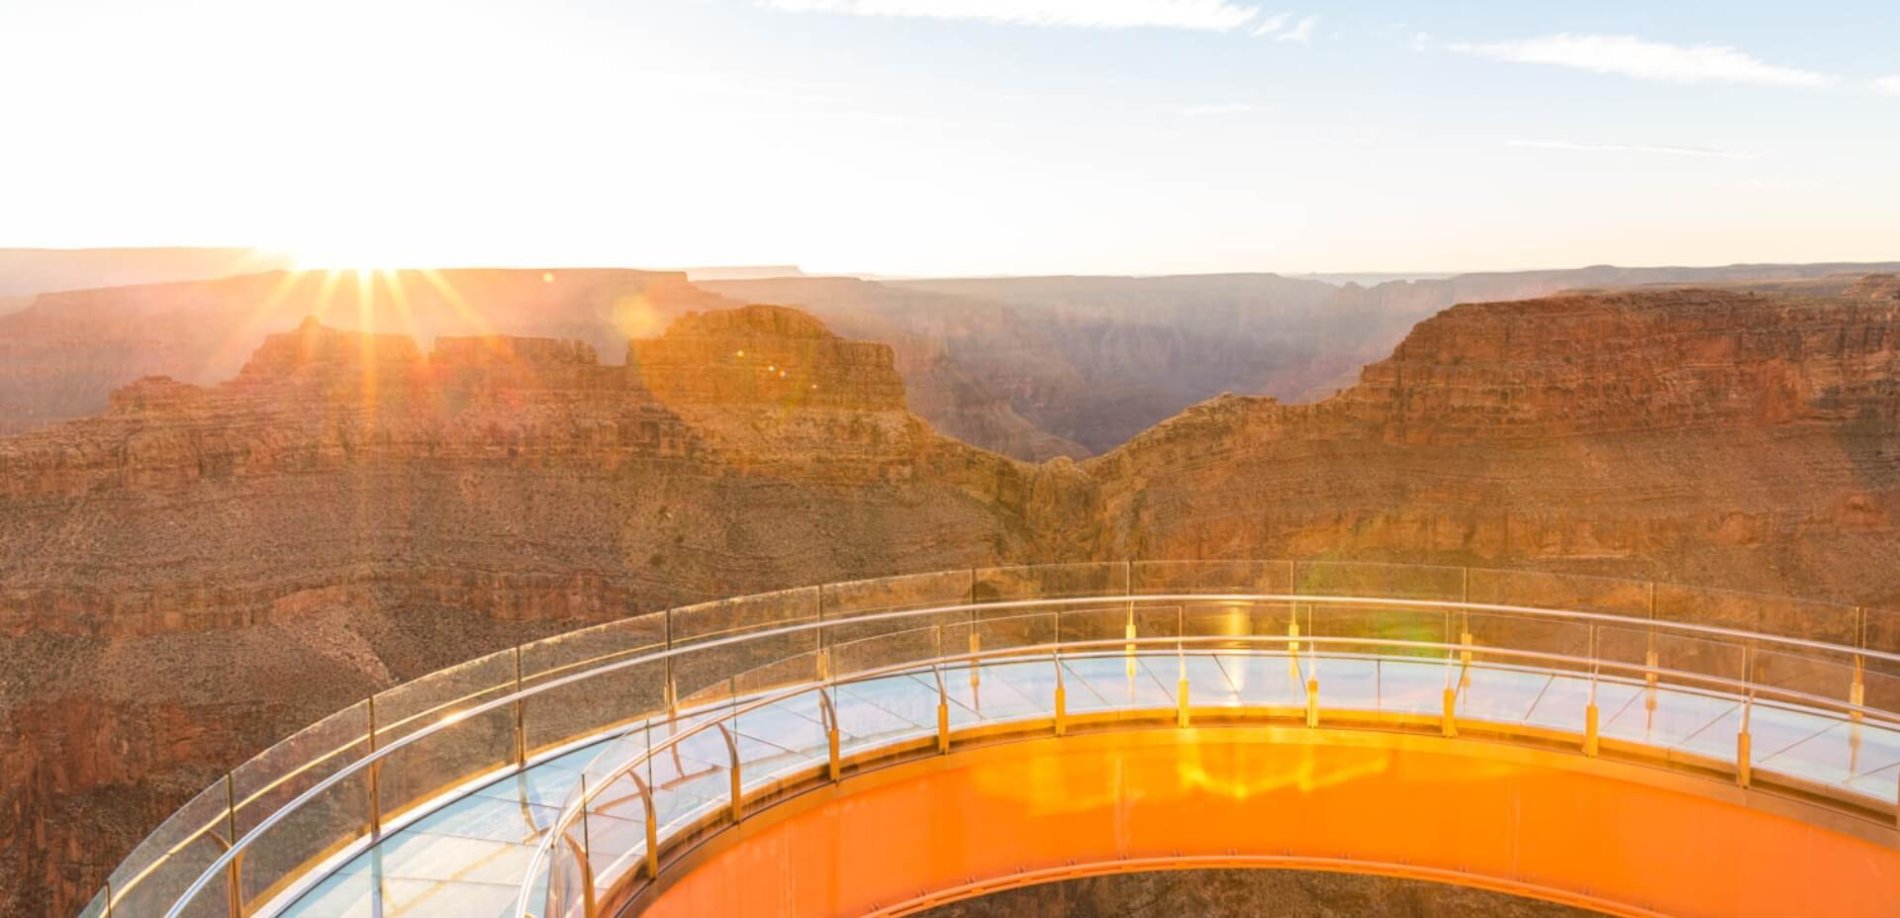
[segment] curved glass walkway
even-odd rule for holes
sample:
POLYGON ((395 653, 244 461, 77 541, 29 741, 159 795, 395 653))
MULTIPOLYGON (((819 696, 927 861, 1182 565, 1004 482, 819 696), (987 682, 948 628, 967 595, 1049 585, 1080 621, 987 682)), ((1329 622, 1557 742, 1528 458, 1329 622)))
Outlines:
POLYGON ((1693 605, 1657 585, 1459 569, 1248 562, 1238 565, 1093 565, 952 572, 774 593, 630 619, 513 649, 384 694, 302 733, 194 801, 119 869, 88 915, 595 915, 661 873, 669 858, 756 810, 846 775, 968 744, 1086 731, 1273 723, 1418 733, 1568 748, 1804 800, 1891 832, 1900 801, 1900 658, 1878 643, 1896 618, 1864 610, 1819 614, 1788 599, 1710 593, 1693 605))

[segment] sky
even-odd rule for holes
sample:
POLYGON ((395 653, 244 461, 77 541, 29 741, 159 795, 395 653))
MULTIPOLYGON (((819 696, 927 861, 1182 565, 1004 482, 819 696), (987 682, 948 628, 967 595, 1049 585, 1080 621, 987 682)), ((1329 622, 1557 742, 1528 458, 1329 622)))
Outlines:
POLYGON ((1861 2, 1330 2, 1286 0, 0 0, 0 246, 247 245, 290 253, 307 266, 797 264, 809 271, 923 275, 1504 270, 1609 263, 1636 265, 1900 259, 1900 20, 1889 0, 1861 2))

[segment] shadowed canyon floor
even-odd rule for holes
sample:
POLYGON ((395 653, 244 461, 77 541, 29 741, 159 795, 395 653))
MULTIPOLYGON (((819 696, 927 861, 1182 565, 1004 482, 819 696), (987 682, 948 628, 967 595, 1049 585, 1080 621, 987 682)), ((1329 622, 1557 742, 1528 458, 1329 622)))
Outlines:
MULTIPOLYGON (((312 321, 270 338, 216 385, 148 378, 115 391, 106 414, 0 440, 0 774, 0 814, 18 829, 0 842, 0 912, 71 911, 136 839, 219 773, 284 734, 389 683, 573 624, 717 596, 845 578, 995 563, 1138 558, 1331 557, 1538 567, 1797 593, 1874 605, 1900 603, 1900 300, 1878 279, 1824 297, 1687 288, 1461 305, 1425 321, 1342 393, 1309 405, 1230 395, 1205 402, 1096 458, 1027 464, 950 439, 911 412, 892 346, 841 338, 805 311, 767 305, 728 309, 686 291, 633 339, 625 364, 603 362, 605 340, 439 335, 429 350, 408 336, 349 334, 312 321)), ((612 311, 627 280, 610 271, 593 302, 612 311)), ((503 278, 529 295, 540 277, 503 278)))

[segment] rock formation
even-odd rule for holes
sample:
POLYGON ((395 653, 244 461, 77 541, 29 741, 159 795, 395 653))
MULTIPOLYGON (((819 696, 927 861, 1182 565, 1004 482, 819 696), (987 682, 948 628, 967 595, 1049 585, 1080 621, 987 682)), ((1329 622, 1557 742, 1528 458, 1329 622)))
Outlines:
POLYGON ((1765 297, 1742 293, 1692 290, 1565 296, 1525 302, 1460 305, 1420 324, 1389 359, 1366 367, 1357 385, 1314 405, 1288 406, 1269 399, 1226 397, 1199 406, 1084 466, 1101 485, 1107 557, 1271 557, 1322 553, 1496 565, 1525 564, 1798 593, 1880 605, 1900 603, 1900 578, 1888 575, 1900 542, 1900 302, 1765 297))

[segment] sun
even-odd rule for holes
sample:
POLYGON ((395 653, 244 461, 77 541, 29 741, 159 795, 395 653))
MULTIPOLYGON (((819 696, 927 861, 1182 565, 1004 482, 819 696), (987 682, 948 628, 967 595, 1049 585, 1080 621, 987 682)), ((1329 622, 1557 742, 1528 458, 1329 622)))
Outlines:
POLYGON ((311 244, 290 247, 294 268, 300 271, 354 271, 360 273, 387 272, 400 268, 415 266, 412 260, 400 254, 400 246, 378 244, 375 240, 357 240, 348 242, 311 244))

